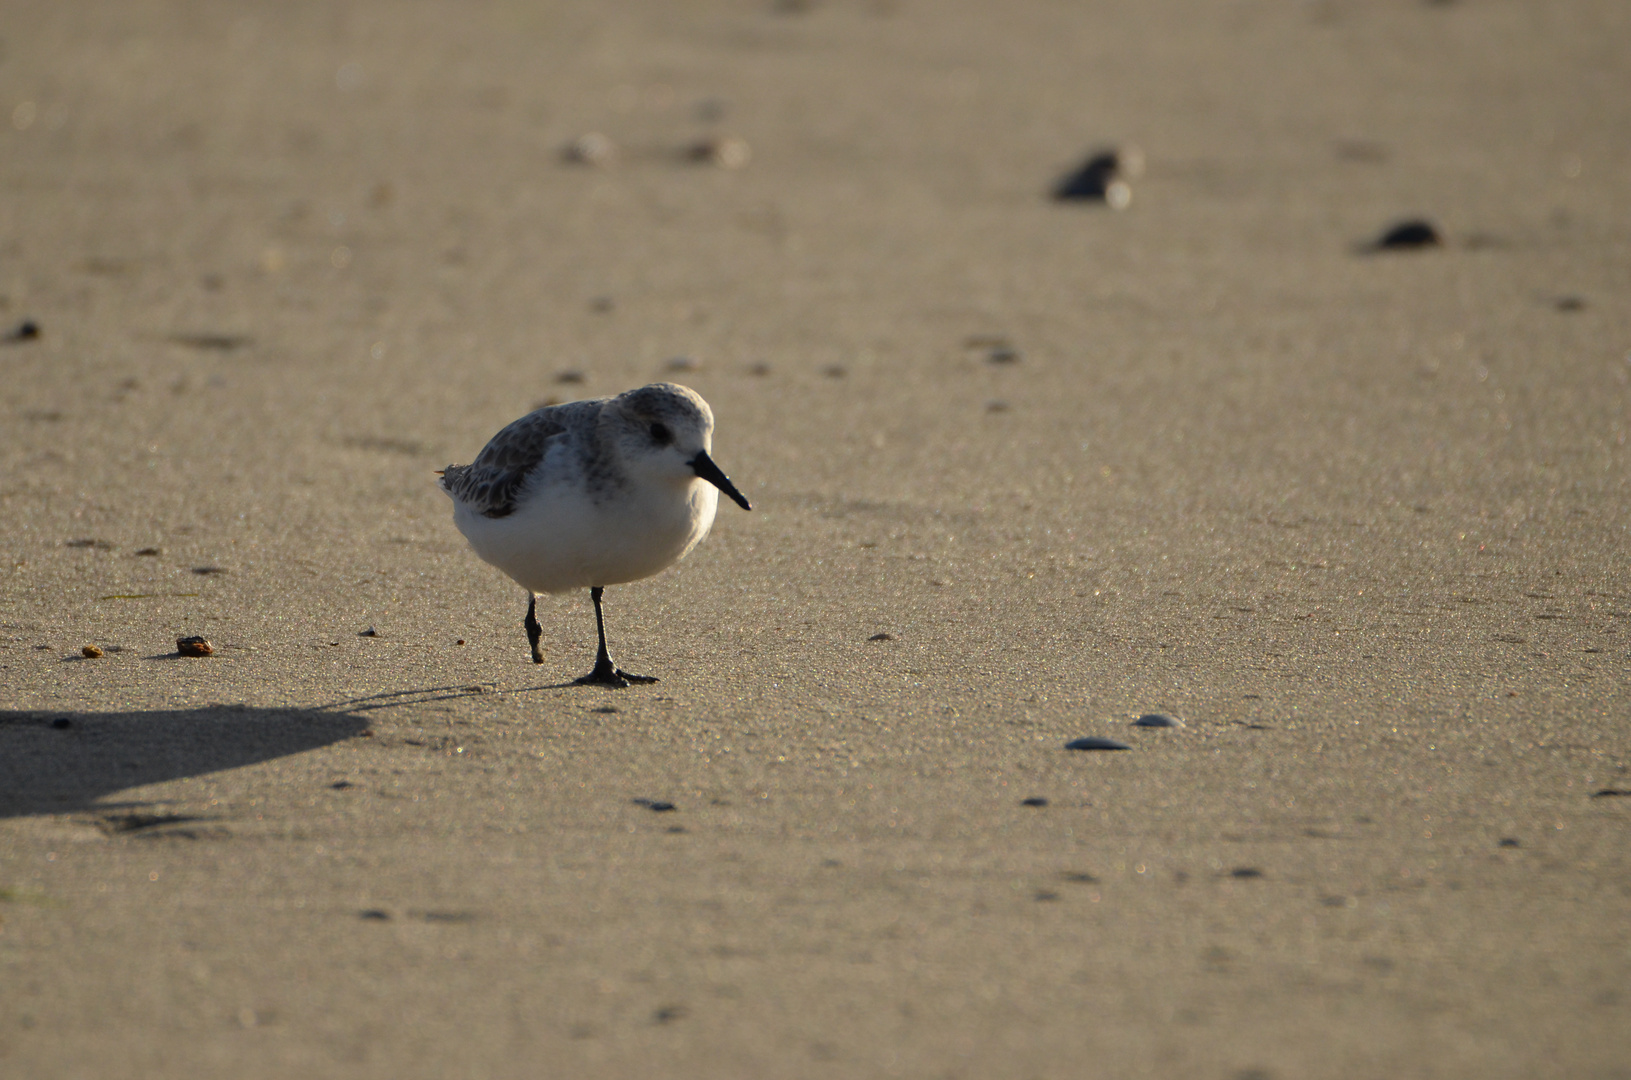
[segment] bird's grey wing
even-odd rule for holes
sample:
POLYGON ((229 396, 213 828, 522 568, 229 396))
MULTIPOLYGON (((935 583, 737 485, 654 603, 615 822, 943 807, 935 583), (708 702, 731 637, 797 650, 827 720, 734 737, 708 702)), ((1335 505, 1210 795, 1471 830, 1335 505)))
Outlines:
POLYGON ((514 512, 522 490, 532 472, 543 460, 551 445, 569 434, 578 405, 599 404, 586 402, 540 409, 511 423, 494 436, 469 466, 450 465, 443 473, 440 486, 452 497, 490 518, 502 518, 514 512))

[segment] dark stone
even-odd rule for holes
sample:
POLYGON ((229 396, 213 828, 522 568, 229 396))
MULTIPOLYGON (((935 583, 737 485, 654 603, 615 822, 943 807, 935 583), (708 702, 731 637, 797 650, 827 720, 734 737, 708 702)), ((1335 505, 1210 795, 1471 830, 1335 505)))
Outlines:
POLYGON ((1107 738, 1092 736, 1075 739, 1065 744, 1065 748, 1071 750, 1093 751, 1130 750, 1131 746, 1107 738))
POLYGON ((1429 247, 1442 246, 1443 241, 1439 233, 1432 224, 1424 220, 1416 219, 1398 223, 1386 230, 1373 244, 1373 250, 1382 251, 1417 250, 1429 247))

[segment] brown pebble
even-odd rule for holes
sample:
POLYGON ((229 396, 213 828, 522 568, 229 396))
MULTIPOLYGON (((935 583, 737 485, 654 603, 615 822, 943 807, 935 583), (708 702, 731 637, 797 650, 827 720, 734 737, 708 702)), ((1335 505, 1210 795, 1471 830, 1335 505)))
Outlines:
POLYGON ((175 639, 178 654, 183 656, 198 657, 205 657, 214 654, 214 646, 205 638, 200 635, 175 639))
POLYGON ((893 640, 893 635, 886 632, 881 632, 870 636, 867 640, 870 641, 888 641, 893 640))
POLYGON ((87 644, 81 649, 82 655, 86 658, 99 658, 103 656, 104 652, 101 648, 94 644, 87 644))
POLYGON ((455 643, 458 646, 464 646, 466 643, 465 639, 457 639, 455 643))

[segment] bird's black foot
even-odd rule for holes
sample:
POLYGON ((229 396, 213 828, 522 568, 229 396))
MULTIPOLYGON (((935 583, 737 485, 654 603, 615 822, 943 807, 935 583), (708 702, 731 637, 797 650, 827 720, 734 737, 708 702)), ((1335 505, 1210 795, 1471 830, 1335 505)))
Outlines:
POLYGON ((590 673, 575 680, 574 685, 604 686, 611 688, 625 688, 632 684, 652 684, 659 680, 655 677, 631 674, 618 668, 606 657, 601 657, 597 662, 595 667, 590 673))

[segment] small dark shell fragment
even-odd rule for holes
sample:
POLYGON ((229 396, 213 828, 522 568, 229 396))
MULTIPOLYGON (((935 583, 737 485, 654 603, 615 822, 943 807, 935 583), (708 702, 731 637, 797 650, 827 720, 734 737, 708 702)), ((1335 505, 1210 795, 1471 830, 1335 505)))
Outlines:
POLYGON ((25 319, 8 332, 0 336, 0 341, 11 343, 18 343, 36 340, 42 335, 37 323, 31 319, 25 319))
POLYGON ((176 647, 179 655, 194 657, 206 657, 212 655, 215 651, 213 645, 205 638, 201 636, 192 636, 176 639, 176 647))
POLYGON ((1066 749, 1088 751, 1111 750, 1131 750, 1129 745, 1103 737, 1091 736, 1074 739, 1064 745, 1066 749))
POLYGON ((1441 246, 1443 241, 1435 227, 1427 221, 1418 219, 1401 222, 1391 227, 1376 240, 1372 250, 1382 251, 1395 250, 1417 250, 1428 247, 1441 246))
POLYGON ((1062 177, 1053 187, 1052 196, 1055 200, 1101 202, 1118 210, 1125 209, 1131 202, 1131 189, 1127 180, 1141 171, 1142 158, 1137 151, 1122 151, 1110 149, 1094 152, 1076 169, 1062 177))
POLYGON ((1133 726, 1152 728, 1177 728, 1182 726, 1180 721, 1162 714, 1146 714, 1141 716, 1133 722, 1133 726))
POLYGON ((1043 797, 1029 797, 1021 801, 1021 806, 1032 807, 1044 807, 1048 805, 1048 800, 1043 797))

